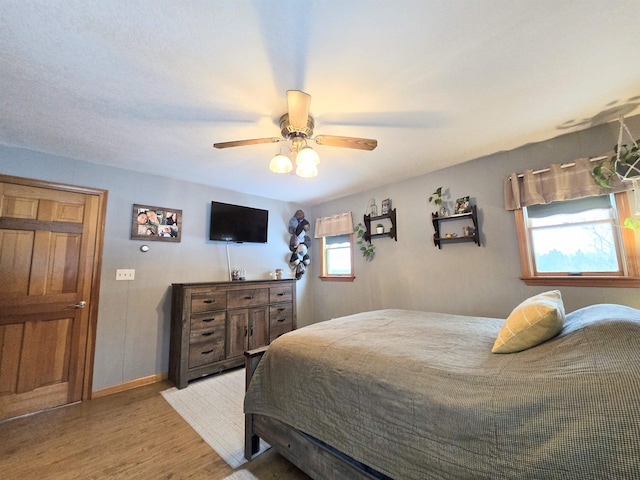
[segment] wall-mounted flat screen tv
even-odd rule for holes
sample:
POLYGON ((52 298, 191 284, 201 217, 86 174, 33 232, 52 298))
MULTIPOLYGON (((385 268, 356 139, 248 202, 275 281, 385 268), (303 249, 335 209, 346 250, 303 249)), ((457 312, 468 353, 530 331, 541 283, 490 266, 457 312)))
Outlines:
POLYGON ((211 208, 210 235, 210 240, 238 242, 259 243, 267 243, 268 219, 268 210, 211 201, 211 208))

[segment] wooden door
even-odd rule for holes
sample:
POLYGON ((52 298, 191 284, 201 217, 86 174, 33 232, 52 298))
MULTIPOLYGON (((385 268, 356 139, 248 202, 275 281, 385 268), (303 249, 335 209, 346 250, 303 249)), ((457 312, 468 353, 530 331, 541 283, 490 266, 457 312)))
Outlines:
POLYGON ((0 420, 90 398, 99 282, 99 276, 106 198, 106 191, 54 184, 0 175, 0 363, 0 420))

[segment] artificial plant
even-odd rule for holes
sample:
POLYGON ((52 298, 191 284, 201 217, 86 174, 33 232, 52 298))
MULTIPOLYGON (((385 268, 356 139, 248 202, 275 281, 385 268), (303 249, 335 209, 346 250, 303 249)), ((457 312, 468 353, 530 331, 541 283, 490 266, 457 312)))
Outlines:
POLYGON ((634 140, 622 117, 619 118, 620 126, 618 142, 614 147, 614 155, 603 159, 597 162, 592 171, 592 175, 596 183, 603 188, 611 188, 611 181, 613 177, 617 175, 622 181, 632 181, 634 185, 634 190, 636 209, 636 213, 635 217, 629 217, 624 220, 623 227, 635 230, 640 229, 640 194, 639 190, 640 166, 640 139, 634 140), (634 145, 623 144, 622 141, 624 130, 627 134, 634 145))
POLYGON ((441 206, 443 202, 443 187, 441 186, 436 189, 428 199, 429 203, 432 203, 437 206, 441 206))
POLYGON ((366 229, 363 223, 360 223, 355 226, 354 231, 358 239, 357 242, 365 260, 370 261, 374 258, 375 254, 375 246, 371 243, 365 239, 366 229))

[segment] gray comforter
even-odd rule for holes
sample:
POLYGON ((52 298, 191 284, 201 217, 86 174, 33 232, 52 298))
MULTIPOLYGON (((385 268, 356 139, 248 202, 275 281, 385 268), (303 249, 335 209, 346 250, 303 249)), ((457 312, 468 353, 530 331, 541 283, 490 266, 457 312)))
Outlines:
POLYGON ((245 398, 245 412, 272 416, 334 447, 361 462, 395 479, 479 479, 483 478, 554 479, 640 479, 640 311, 616 305, 595 305, 568 314, 560 335, 532 349, 512 354, 492 354, 491 347, 504 320, 402 310, 385 310, 363 313, 315 324, 284 335, 272 343, 256 371, 245 398))

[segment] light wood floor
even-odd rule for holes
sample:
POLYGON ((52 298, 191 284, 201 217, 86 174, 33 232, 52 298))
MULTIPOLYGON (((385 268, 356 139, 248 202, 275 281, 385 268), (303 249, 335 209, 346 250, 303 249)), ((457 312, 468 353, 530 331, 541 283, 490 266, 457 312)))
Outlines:
MULTIPOLYGON (((201 479, 221 480, 234 472, 165 401, 159 392, 170 387, 169 383, 161 382, 85 402, 0 423, 0 478, 21 480, 42 479, 86 480, 93 479, 201 479)), ((237 470, 247 470, 260 480, 309 480, 307 476, 282 457, 270 450, 237 470)))

